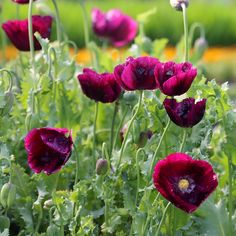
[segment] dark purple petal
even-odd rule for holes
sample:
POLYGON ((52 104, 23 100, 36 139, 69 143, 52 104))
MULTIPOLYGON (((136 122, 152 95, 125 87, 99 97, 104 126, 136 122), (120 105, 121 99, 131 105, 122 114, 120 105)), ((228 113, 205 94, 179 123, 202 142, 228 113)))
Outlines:
MULTIPOLYGON (((27 19, 25 20, 11 20, 6 22, 2 24, 2 27, 5 32, 10 40, 14 45, 15 47, 21 51, 30 51, 29 41, 28 30, 28 21, 27 19)), ((52 17, 50 16, 32 16, 33 32, 33 33, 38 32, 41 36, 43 38, 50 38, 52 21, 52 17)), ((40 50, 41 46, 35 36, 34 37, 34 49, 36 50, 40 50)))
POLYGON ((96 101, 99 101, 105 103, 109 103, 113 102, 119 98, 121 92, 121 88, 115 79, 114 74, 110 73, 107 73, 99 74, 94 71, 90 69, 84 69, 82 74, 78 75, 78 79, 82 89, 83 93, 88 97, 96 101))
POLYGON ((181 102, 178 102, 174 99, 168 99, 166 98, 163 103, 167 113, 171 120, 177 125, 181 127, 192 127, 201 121, 204 115, 205 111, 206 103, 206 99, 204 99, 200 101, 195 104, 195 99, 193 98, 189 98, 185 99, 181 102))
POLYGON ((165 63, 161 63, 156 66, 154 71, 156 82, 158 85, 161 91, 166 95, 170 96, 174 96, 181 95, 188 91, 193 81, 197 74, 197 69, 193 68, 191 64, 187 62, 183 63, 177 64, 173 62, 167 62, 165 63))
POLYGON ((195 211, 206 198, 214 191, 218 184, 216 175, 213 170, 211 165, 207 162, 202 160, 194 160, 189 156, 183 153, 175 153, 168 156, 164 159, 158 162, 154 169, 153 178, 154 184, 157 189, 165 198, 171 202, 177 207, 189 213, 195 211))
POLYGON ((40 128, 31 130, 27 135, 25 139, 25 147, 28 154, 28 162, 29 166, 35 173, 39 173, 42 171, 46 173, 46 174, 50 174, 54 173, 60 169, 68 160, 71 154, 72 148, 73 143, 70 131, 66 129, 55 128, 51 128, 45 127, 47 128, 40 128))
POLYGON ((113 9, 105 13, 96 8, 92 10, 92 26, 94 31, 98 36, 106 38, 111 41, 112 44, 118 47, 124 46, 130 42, 134 39, 136 35, 138 30, 138 26, 137 22, 133 20, 130 16, 124 15, 121 11, 117 9, 113 9))
POLYGON ((126 90, 130 91, 137 90, 150 90, 157 89, 158 86, 155 80, 154 74, 154 70, 155 66, 159 63, 158 59, 151 57, 145 56, 147 57, 139 57, 135 59, 131 58, 128 58, 125 64, 119 65, 115 68, 114 72, 116 79, 121 86, 126 90))
MULTIPOLYGON (((28 4, 29 2, 29 0, 11 0, 14 2, 20 4, 28 4)), ((35 1, 37 0, 32 0, 35 1)))

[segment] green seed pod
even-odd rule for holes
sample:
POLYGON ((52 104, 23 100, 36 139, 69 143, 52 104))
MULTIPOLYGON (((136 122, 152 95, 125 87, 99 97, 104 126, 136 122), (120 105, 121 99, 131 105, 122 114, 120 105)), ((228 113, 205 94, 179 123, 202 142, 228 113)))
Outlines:
POLYGON ((5 208, 9 208, 14 204, 16 196, 16 189, 15 185, 14 185, 10 183, 5 183, 7 184, 4 184, 1 190, 0 197, 0 201, 3 207, 5 208))
POLYGON ((53 224, 51 225, 47 228, 46 235, 47 236, 56 236, 60 235, 60 228, 53 224))
POLYGON ((10 221, 8 217, 4 216, 0 216, 0 232, 3 232, 4 230, 9 228, 10 226, 10 221))
POLYGON ((99 175, 105 175, 107 173, 108 169, 108 164, 107 160, 101 158, 97 160, 96 165, 96 174, 99 175))

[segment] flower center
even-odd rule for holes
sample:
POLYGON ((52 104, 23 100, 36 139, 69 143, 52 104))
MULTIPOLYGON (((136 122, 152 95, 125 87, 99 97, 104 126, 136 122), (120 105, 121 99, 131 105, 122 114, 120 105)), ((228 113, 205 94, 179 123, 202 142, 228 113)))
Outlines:
POLYGON ((178 186, 181 191, 184 191, 188 189, 190 185, 189 181, 186 179, 182 179, 178 182, 178 186))

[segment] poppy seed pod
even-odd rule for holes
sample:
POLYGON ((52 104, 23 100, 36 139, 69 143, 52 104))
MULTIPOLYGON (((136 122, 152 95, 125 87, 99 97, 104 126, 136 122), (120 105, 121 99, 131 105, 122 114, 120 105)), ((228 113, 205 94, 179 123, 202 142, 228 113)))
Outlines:
POLYGON ((180 5, 184 4, 186 8, 187 8, 189 4, 189 0, 170 0, 170 5, 174 8, 179 11, 182 11, 182 6, 180 5))
POLYGON ((114 46, 119 47, 123 46, 127 44, 133 40, 137 34, 138 26, 137 22, 131 18, 131 17, 124 14, 119 10, 117 9, 113 9, 105 13, 96 8, 92 10, 92 23, 93 31, 99 36, 105 38, 107 38, 114 46))
POLYGON ((101 158, 97 160, 96 165, 96 174, 99 175, 105 175, 107 173, 108 169, 108 163, 106 159, 103 159, 101 158))
POLYGON ((119 83, 122 88, 128 91, 141 90, 153 90, 158 88, 158 86, 155 80, 154 73, 154 69, 156 65, 160 63, 159 60, 153 57, 147 56, 142 56, 144 57, 133 58, 131 57, 127 58, 126 62, 123 64, 117 65, 114 70, 114 74, 117 82, 119 83))
POLYGON ((100 74, 96 73, 96 71, 86 68, 84 70, 83 68, 83 73, 78 75, 78 80, 80 84, 82 90, 85 95, 91 99, 96 100, 94 101, 105 103, 109 103, 113 102, 119 98, 121 92, 121 88, 115 79, 114 74, 110 73, 104 73, 100 74))
MULTIPOLYGON (((18 50, 23 51, 30 51, 29 39, 28 30, 28 19, 24 19, 26 20, 11 20, 6 22, 2 24, 2 27, 9 39, 18 50)), ((43 38, 50 38, 52 22, 52 17, 50 16, 42 16, 34 15, 36 16, 32 16, 32 19, 33 33, 38 32, 41 36, 43 38)), ((41 46, 35 36, 33 37, 34 41, 34 49, 36 50, 40 50, 41 46)))
POLYGON ((25 148, 28 154, 28 162, 29 166, 35 173, 39 173, 42 171, 49 175, 54 173, 61 169, 61 168, 68 160, 70 156, 72 151, 72 147, 73 143, 70 131, 64 128, 52 128, 47 127, 43 128, 32 129, 25 138, 25 148))
POLYGON ((173 153, 166 157, 165 159, 158 161, 154 169, 153 177, 153 181, 156 188, 161 194, 165 198, 172 203, 177 207, 188 213, 191 213, 197 209, 203 201, 207 199, 210 194, 215 190, 218 184, 217 177, 213 170, 212 166, 208 162, 201 160, 195 160, 191 157, 183 153, 173 153))
POLYGON ((180 102, 178 102, 174 99, 165 99, 163 103, 167 113, 171 120, 177 125, 181 127, 192 127, 201 121, 204 115, 205 111, 206 103, 206 99, 204 99, 196 103, 194 98, 187 98, 180 102))

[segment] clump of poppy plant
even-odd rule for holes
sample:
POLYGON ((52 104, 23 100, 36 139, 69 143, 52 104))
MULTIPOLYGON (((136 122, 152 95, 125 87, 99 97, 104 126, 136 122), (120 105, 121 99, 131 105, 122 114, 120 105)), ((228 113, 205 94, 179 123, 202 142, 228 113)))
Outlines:
POLYGON ((92 23, 93 31, 100 37, 102 37, 108 39, 114 46, 119 47, 126 45, 134 39, 136 35, 138 30, 138 26, 137 22, 130 17, 130 16, 123 14, 120 10, 116 9, 109 10, 107 13, 104 13, 100 10, 96 8, 92 10, 92 23))
POLYGON ((195 211, 200 205, 216 188, 218 184, 217 177, 213 170, 212 166, 208 162, 201 160, 195 160, 191 157, 183 153, 173 153, 168 156, 164 159, 159 161, 156 165, 154 169, 153 177, 153 181, 156 188, 161 194, 165 198, 172 203, 177 207, 188 213, 195 211))
POLYGON ((135 58, 129 57, 124 64, 117 65, 114 70, 115 78, 122 88, 128 91, 141 90, 153 90, 158 88, 158 84, 155 80, 154 73, 154 69, 156 65, 160 63, 159 60, 153 57, 147 56, 143 56, 145 57, 141 57, 135 58))
POLYGON ((116 100, 117 100, 120 95, 121 91, 121 87, 119 85, 116 81, 113 73, 106 73, 98 74, 96 71, 86 68, 84 70, 83 68, 83 73, 78 75, 78 80, 82 89, 83 93, 88 97, 98 102, 106 103, 110 103, 115 101, 116 100))
MULTIPOLYGON (((28 19, 24 19, 26 20, 11 20, 6 22, 2 24, 2 27, 9 39, 18 50, 23 51, 30 51, 29 39, 28 30, 28 19)), ((42 36, 40 37, 44 38, 51 39, 50 38, 52 23, 53 18, 50 16, 45 16, 34 15, 32 18, 33 33, 37 32, 42 36)), ((34 35, 34 49, 39 51, 42 47, 34 35)))
POLYGON ((32 129, 25 138, 25 148, 28 154, 28 163, 30 168, 36 173, 44 172, 49 175, 54 173, 61 169, 61 168, 68 160, 70 156, 72 151, 72 147, 73 143, 70 131, 64 128, 52 128, 47 127, 43 128, 32 129))
POLYGON ((180 102, 177 102, 176 99, 170 99, 166 98, 163 103, 167 113, 171 120, 177 125, 181 127, 192 127, 197 124, 201 121, 204 115, 206 106, 206 99, 202 99, 202 100, 195 103, 195 99, 193 98, 187 98, 180 102))

